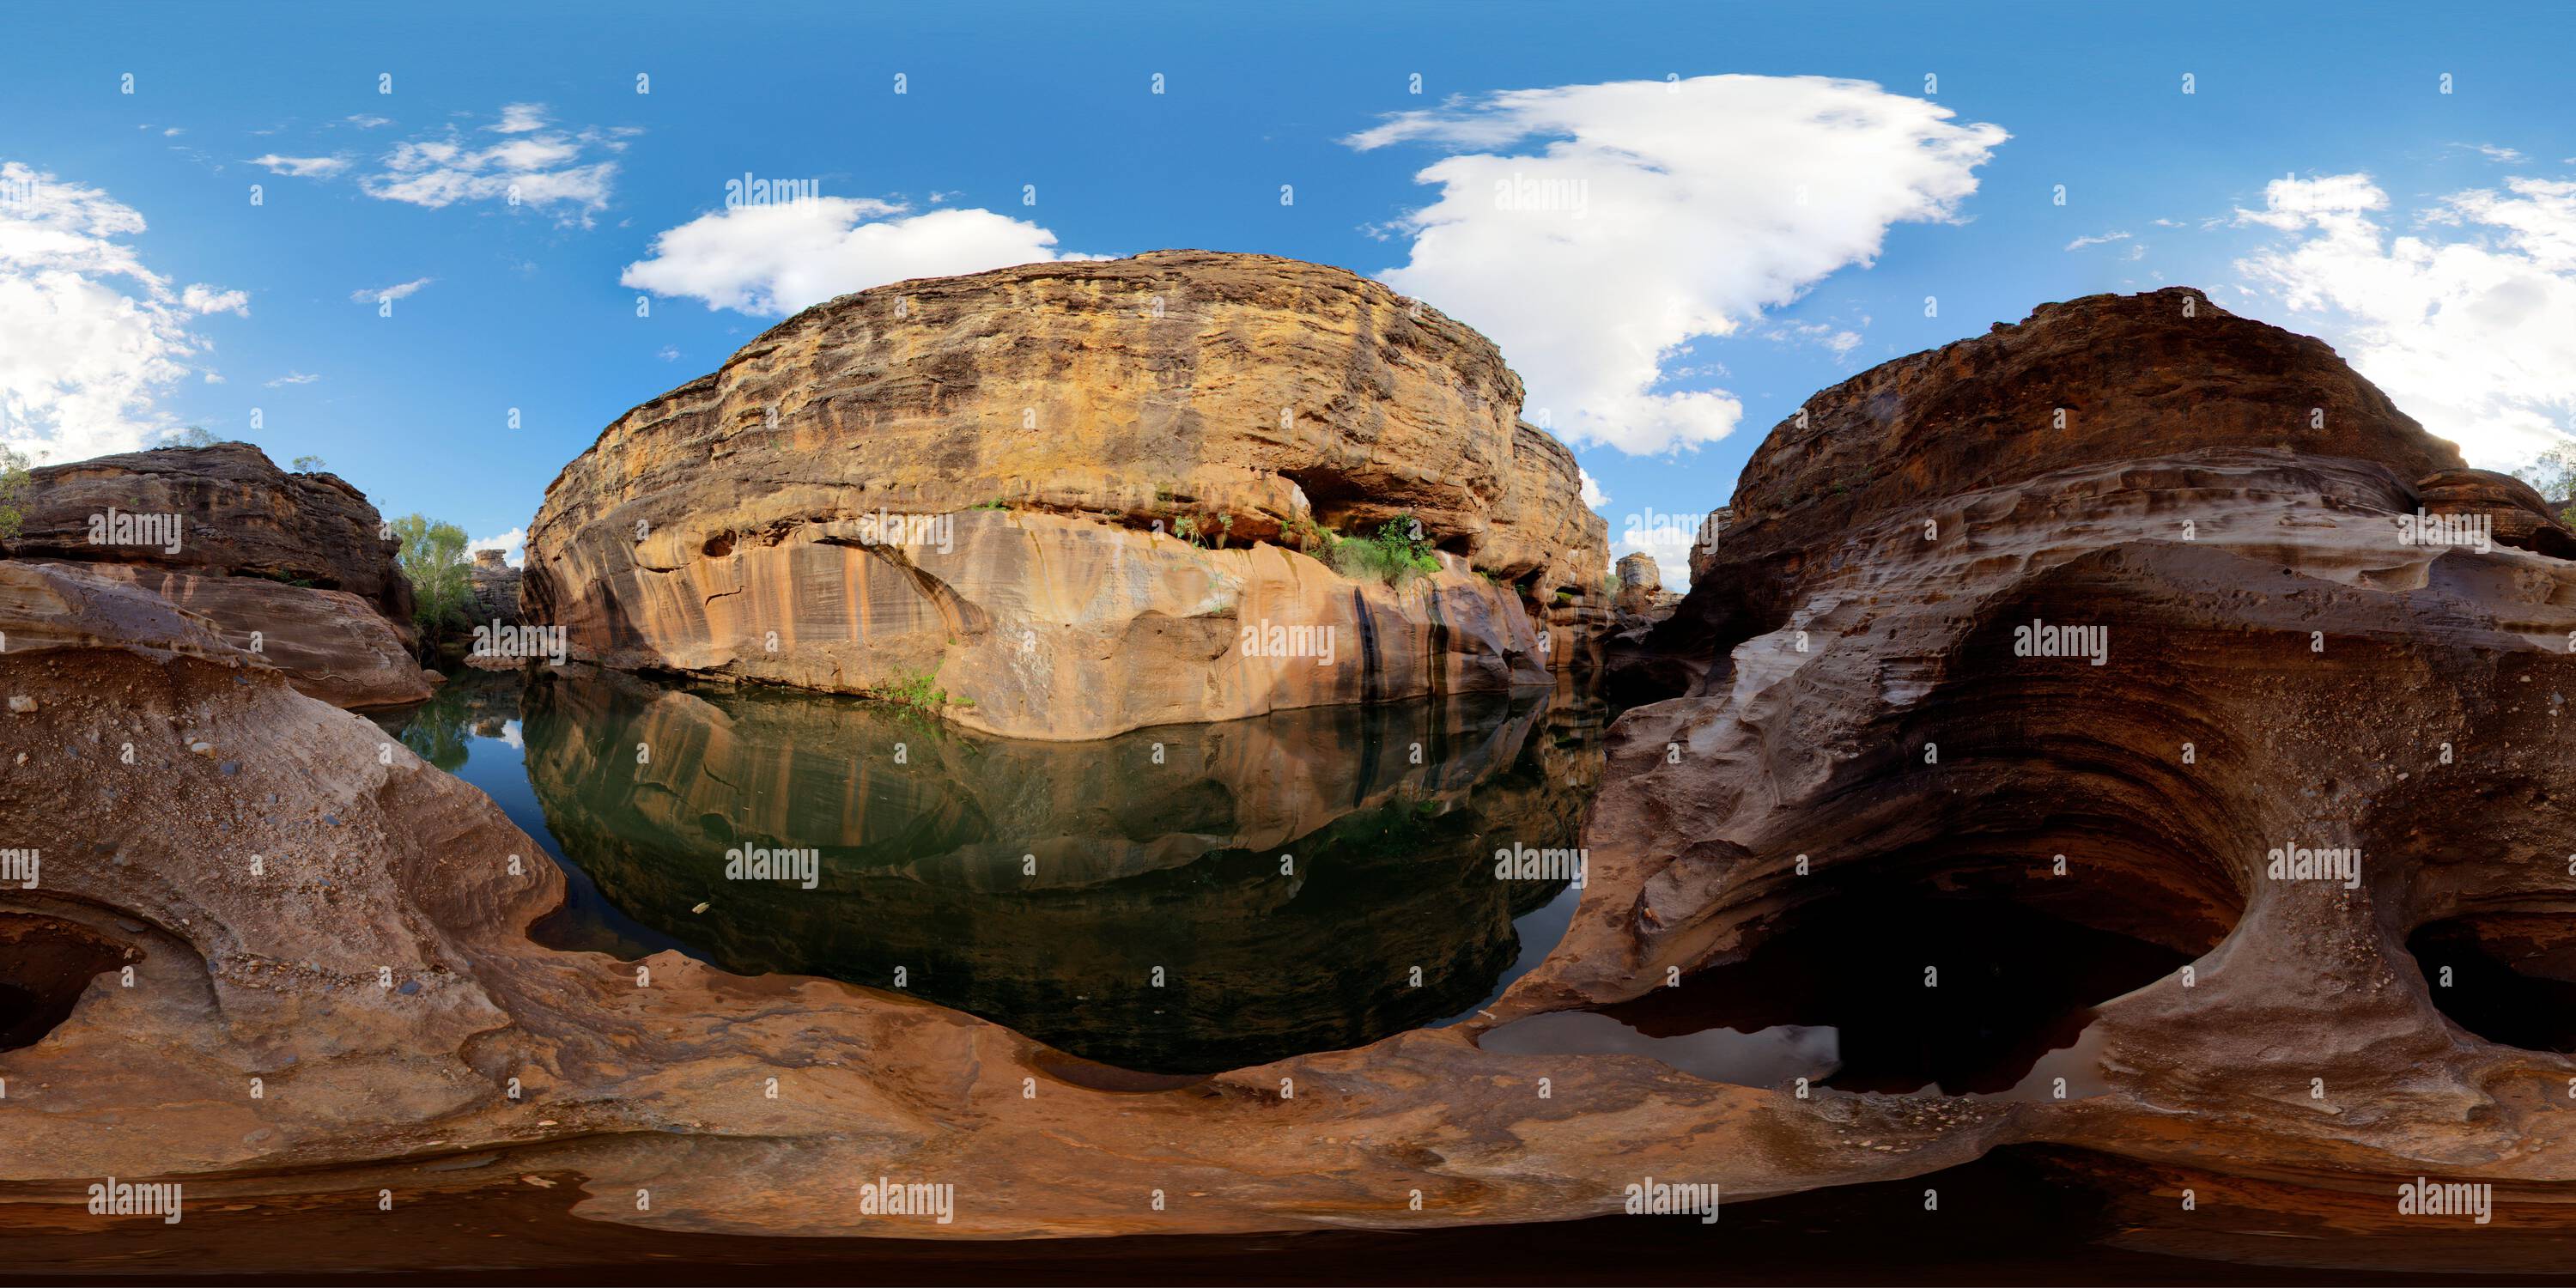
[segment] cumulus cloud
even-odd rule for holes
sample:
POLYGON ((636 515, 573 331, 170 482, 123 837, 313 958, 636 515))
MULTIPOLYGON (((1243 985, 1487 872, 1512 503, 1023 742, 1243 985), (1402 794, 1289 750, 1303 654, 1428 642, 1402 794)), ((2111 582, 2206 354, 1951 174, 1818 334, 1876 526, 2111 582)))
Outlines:
POLYGON ((473 540, 466 546, 469 552, 487 549, 499 549, 503 551, 505 563, 513 567, 523 567, 526 533, 523 525, 495 536, 473 540))
POLYGON ((647 258, 626 266, 620 283, 664 296, 700 299, 711 309, 725 308, 756 315, 782 315, 841 294, 913 278, 957 275, 1027 263, 1095 257, 1055 250, 1056 235, 1046 228, 979 208, 950 208, 914 213, 905 203, 866 198, 820 197, 775 204, 747 205, 709 213, 656 235, 647 258))
POLYGON ((247 295, 198 284, 181 287, 147 268, 128 239, 146 231, 143 215, 101 191, 13 161, 0 164, 0 443, 56 462, 136 449, 176 425, 154 408, 156 398, 187 375, 214 376, 193 361, 211 344, 191 329, 192 319, 216 312, 247 313, 247 295))
POLYGON ((352 301, 362 303, 378 303, 406 298, 434 282, 435 278, 423 277, 400 284, 382 288, 363 288, 352 293, 352 301))
POLYGON ((1949 220, 1976 187, 1974 172, 2008 136, 1994 124, 1955 124, 1948 108, 1848 79, 1730 75, 1508 91, 1431 110, 1400 113, 1344 141, 1362 151, 1412 142, 1449 152, 1414 176, 1441 195, 1392 227, 1411 239, 1410 261, 1381 275, 1393 286, 1487 332, 1528 383, 1530 416, 1574 440, 1643 454, 1715 441, 1734 429, 1743 407, 1726 391, 1666 391, 1667 363, 1692 336, 1728 336, 1843 267, 1873 262, 1892 223, 1949 220))
POLYGON ((200 314, 226 312, 248 317, 248 294, 239 290, 219 290, 200 284, 191 284, 183 289, 180 296, 181 306, 189 312, 200 314))
POLYGON ((251 159, 247 163, 261 166, 273 172, 294 177, 329 178, 342 172, 350 166, 349 159, 333 156, 301 157, 284 156, 273 152, 251 159))
POLYGON ((1610 499, 1600 487, 1597 481, 1588 471, 1578 466, 1581 501, 1588 508, 1597 508, 1608 503, 1610 499))
POLYGON ((2274 180, 2266 187, 2263 209, 2238 211, 2237 222, 2279 229, 2291 236, 2236 262, 2245 280, 2270 292, 2295 316, 2291 324, 2324 333, 2358 370, 2434 433, 2457 442, 2473 464, 2504 469, 2527 461, 2576 427, 2576 182, 2526 178, 2442 196, 2417 213, 2409 232, 2393 234, 2381 224, 2390 199, 2365 173, 2274 180))
POLYGON ((606 207, 618 167, 612 155, 623 150, 631 130, 567 129, 549 124, 542 104, 505 105, 497 123, 481 127, 477 134, 499 134, 500 140, 486 143, 453 126, 397 144, 381 161, 381 170, 360 178, 360 188, 372 197, 441 209, 459 202, 498 201, 554 211, 563 221, 588 223, 591 215, 606 207))

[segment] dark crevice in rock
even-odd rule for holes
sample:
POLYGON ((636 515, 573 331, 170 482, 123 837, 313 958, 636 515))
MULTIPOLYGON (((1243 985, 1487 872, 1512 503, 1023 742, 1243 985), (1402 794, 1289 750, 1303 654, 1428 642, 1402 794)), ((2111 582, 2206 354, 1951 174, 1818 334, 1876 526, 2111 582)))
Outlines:
POLYGON ((73 922, 35 915, 0 914, 0 1052, 34 1045, 70 1017, 93 978, 126 962, 125 949, 73 922))
POLYGON ((2436 1007, 2461 1027, 2489 1041, 2533 1051, 2576 1052, 2576 914, 2576 909, 2557 907, 2473 913, 2427 924, 2411 934, 2406 945, 2422 971, 2436 1007))

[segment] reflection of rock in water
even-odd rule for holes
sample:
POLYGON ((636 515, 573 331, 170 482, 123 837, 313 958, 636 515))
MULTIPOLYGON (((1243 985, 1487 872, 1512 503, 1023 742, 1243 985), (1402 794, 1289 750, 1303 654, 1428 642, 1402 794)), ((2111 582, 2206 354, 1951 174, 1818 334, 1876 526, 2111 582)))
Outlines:
POLYGON ((1572 846, 1599 757, 1596 722, 1549 721, 1555 702, 1487 694, 1408 704, 1308 709, 1218 725, 1157 728, 1084 745, 972 738, 878 705, 780 692, 665 691, 624 677, 564 676, 533 685, 524 715, 528 770, 553 832, 614 903, 639 920, 685 939, 731 970, 812 973, 910 991, 1010 1025, 1088 1059, 1155 1071, 1217 1071, 1304 1051, 1345 1048, 1455 1013, 1483 998, 1516 956, 1510 919, 1547 901, 1559 885, 1494 879, 1495 848, 1572 846), (819 850, 818 885, 725 879, 726 850, 746 846, 819 850))

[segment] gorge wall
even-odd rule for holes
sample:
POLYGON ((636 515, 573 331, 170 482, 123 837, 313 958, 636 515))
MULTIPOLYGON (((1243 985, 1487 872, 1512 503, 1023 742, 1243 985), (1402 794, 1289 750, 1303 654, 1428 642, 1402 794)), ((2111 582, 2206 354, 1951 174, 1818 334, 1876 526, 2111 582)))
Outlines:
MULTIPOLYGON (((1970 906, 2039 912, 2170 951, 2177 968, 2081 997, 2103 1088, 2023 1116, 2023 1140, 2100 1143, 2115 1120, 2137 1133, 2111 1150, 2160 1165, 2211 1166, 2361 1193, 2419 1175, 2546 1189, 2524 1203, 2562 1204, 2575 1168, 2551 1122, 2576 1070, 2565 1009, 2572 902, 2565 853, 2576 577, 2566 530, 2528 486, 2462 463, 2318 341, 2227 314, 2194 290, 2047 304, 2021 324, 1877 367, 1817 396, 1771 434, 1744 471, 1726 528, 1695 552, 1687 600, 1615 667, 1667 681, 1663 697, 1620 718, 1587 833, 1594 873, 1565 941, 1494 1008, 1502 1016, 1660 1006, 1736 969, 1761 975, 1777 946, 1803 937, 1856 945, 1900 902, 1915 933, 1961 951, 1970 906)), ((1875 1138, 1910 1151, 1948 1128, 1875 1138)), ((2035 969, 2065 979, 2087 963, 2058 957, 2035 969)), ((1828 1002, 1794 1023, 1848 1020, 1828 1002)))
POLYGON ((380 535, 381 517, 360 491, 333 474, 283 472, 254 445, 235 442, 200 448, 165 448, 31 469, 19 535, 5 543, 8 558, 27 561, 79 563, 95 574, 125 580, 208 619, 230 640, 260 661, 284 670, 300 690, 344 708, 395 706, 425 699, 431 690, 410 654, 412 591, 395 565, 392 544, 380 535))
POLYGON ((556 478, 531 529, 522 604, 530 619, 568 627, 574 654, 615 667, 663 669, 848 692, 942 689, 952 720, 1015 737, 1090 738, 1157 723, 1228 719, 1286 707, 1537 684, 1589 646, 1585 602, 1603 591, 1607 525, 1584 505, 1571 452, 1517 416, 1522 388, 1491 343, 1439 313, 1344 271, 1262 256, 1171 250, 1123 260, 1046 264, 876 288, 808 309, 762 335, 715 372, 628 412, 556 478), (1333 533, 1363 537, 1394 521, 1416 526, 1438 567, 1399 585, 1339 573, 1319 555, 1333 533))
MULTIPOLYGON (((791 976, 739 977, 669 951, 632 959, 540 947, 529 929, 566 900, 566 878, 493 802, 362 720, 297 693, 196 616, 79 564, 0 562, 1 812, 44 861, 42 882, 0 887, 0 966, 43 1004, 0 1053, 12 1131, 0 1188, 70 1223, 95 1177, 183 1178, 196 1205, 549 1187, 581 1218, 665 1231, 954 1238, 1377 1228, 1563 1219, 1616 1212, 1640 1176, 1722 1185, 1727 1201, 1926 1175, 2009 1146, 2060 1146, 2119 1163, 2120 1238, 2203 1255, 2427 1272, 2455 1268, 2471 1238, 2481 1269, 2552 1270, 2576 1221, 2576 1148, 2554 1127, 2576 1075, 2564 818, 2576 578, 2563 527, 2512 481, 2465 469, 2317 344, 2220 313, 2194 292, 2052 305, 2018 327, 1873 371, 1821 396, 1840 442, 1775 431, 1679 613, 1653 633, 1689 675, 1682 692, 1619 717, 1587 836, 1590 870, 1567 937, 1483 1016, 1157 1087, 1105 1087, 1029 1036, 896 992, 791 976), (1963 899, 2049 910, 2171 951, 2186 965, 2090 1003, 2068 1094, 1898 1093, 1700 1077, 1652 1054, 1644 1016, 1615 1050, 1508 1050, 1500 1031, 1533 1020, 1612 1019, 1807 933, 1859 947, 1862 904, 1895 891, 1926 901, 1911 934, 1964 936, 1963 899), (954 1183, 953 1224, 863 1214, 849 1198, 853 1176, 954 1183), (2429 1226, 2391 1194, 2423 1178, 2493 1186, 2494 1224, 2429 1226), (1894 425, 1914 426, 1863 501, 1837 498, 1823 470, 1894 425), (2355 855, 2348 882, 2273 865, 2283 846, 2355 855), (2085 363, 2097 388, 2008 360, 2051 351, 2085 363), (1910 370, 1922 380, 1905 399, 1856 396, 1910 370), (2127 409, 2060 427, 2056 406, 2127 409)), ((790 780, 763 715, 656 699, 633 716, 690 766, 790 780)), ((637 792, 667 780, 672 831, 695 825, 682 780, 626 775, 547 730, 541 701, 527 746, 559 793, 637 792)), ((1217 812, 1208 828, 1269 840, 1269 822, 1217 812)), ((2049 958, 2029 970, 2078 977, 2087 963, 2049 958)), ((1006 801, 1007 766, 977 781, 1006 801)))

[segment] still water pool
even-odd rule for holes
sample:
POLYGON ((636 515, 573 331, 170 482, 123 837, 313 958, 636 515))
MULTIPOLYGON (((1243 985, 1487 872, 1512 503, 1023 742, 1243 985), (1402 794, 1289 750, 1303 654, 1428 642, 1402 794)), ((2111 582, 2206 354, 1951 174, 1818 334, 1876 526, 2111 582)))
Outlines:
POLYGON ((908 992, 1006 1025, 1084 1059, 1150 1074, 1200 1074, 1338 1048, 1472 1015, 1555 946, 1580 894, 1562 881, 1496 879, 1495 850, 1575 848, 1601 755, 1602 708, 1568 692, 1465 695, 1403 703, 1306 709, 1222 724, 1164 727, 1081 744, 985 738, 878 703, 784 690, 664 686, 624 675, 570 671, 459 675, 433 701, 390 721, 410 748, 487 793, 567 871, 569 900, 537 933, 549 946, 630 956, 674 948, 738 973, 797 972, 908 992), (748 875, 760 850, 784 876, 748 875))

